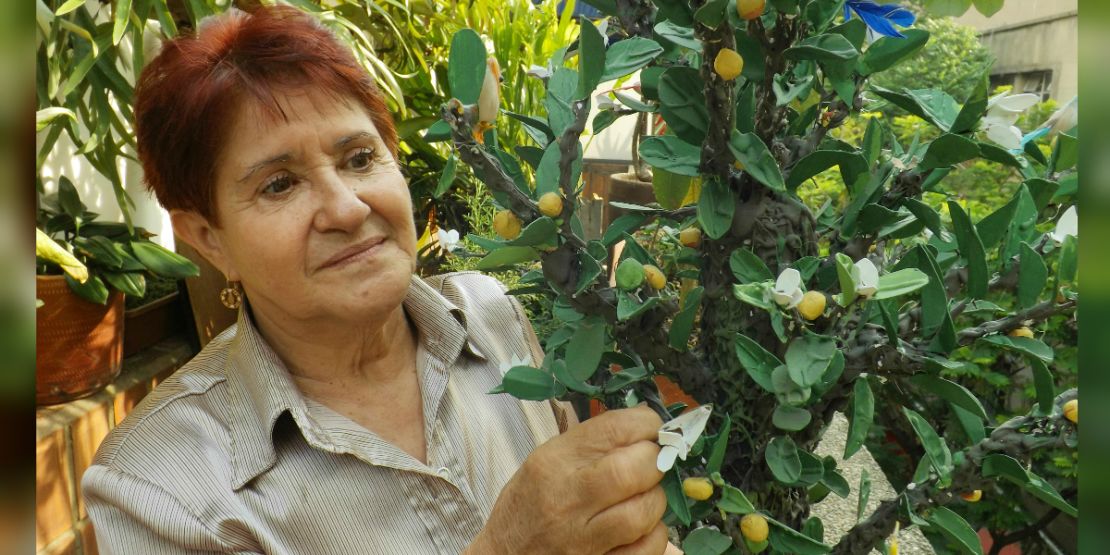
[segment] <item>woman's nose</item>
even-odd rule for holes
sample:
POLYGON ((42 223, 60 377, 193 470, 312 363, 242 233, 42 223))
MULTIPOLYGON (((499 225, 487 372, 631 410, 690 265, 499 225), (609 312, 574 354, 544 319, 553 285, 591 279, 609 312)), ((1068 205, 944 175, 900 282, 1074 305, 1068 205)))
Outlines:
POLYGON ((316 212, 315 225, 318 231, 323 232, 338 230, 349 232, 357 231, 361 227, 371 212, 371 208, 359 195, 359 181, 352 179, 343 179, 334 168, 323 172, 319 179, 318 196, 320 204, 316 212))

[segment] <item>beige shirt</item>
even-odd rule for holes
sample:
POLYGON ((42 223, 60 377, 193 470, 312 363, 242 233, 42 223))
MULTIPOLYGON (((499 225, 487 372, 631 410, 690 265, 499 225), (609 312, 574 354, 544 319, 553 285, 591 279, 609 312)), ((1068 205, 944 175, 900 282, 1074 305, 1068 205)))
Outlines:
POLYGON ((537 366, 544 355, 519 304, 495 278, 468 272, 413 280, 403 306, 419 331, 417 365, 421 386, 428 464, 424 464, 353 421, 301 395, 284 365, 242 310, 238 323, 212 341, 200 354, 159 386, 107 437, 81 484, 102 554, 208 553, 337 554, 458 554, 482 528, 502 487, 534 448, 566 428, 567 415, 558 403, 519 401, 505 394, 488 396, 514 358, 537 366))

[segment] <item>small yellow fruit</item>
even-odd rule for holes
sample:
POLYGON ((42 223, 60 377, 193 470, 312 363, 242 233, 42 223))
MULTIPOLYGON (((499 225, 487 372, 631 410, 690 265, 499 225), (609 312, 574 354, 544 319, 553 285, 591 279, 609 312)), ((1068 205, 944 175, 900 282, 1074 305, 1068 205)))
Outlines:
POLYGON ((982 497, 982 490, 975 490, 970 492, 964 493, 961 494, 961 498, 970 503, 975 503, 979 502, 982 497))
POLYGON ((660 290, 664 288, 666 284, 666 278, 663 272, 657 267, 653 265, 644 265, 643 269, 645 275, 646 281, 650 287, 656 290, 660 290))
POLYGON ((697 248, 701 243, 702 233, 699 227, 689 227, 682 230, 679 235, 680 242, 685 246, 691 248, 697 248))
POLYGON ((824 294, 816 291, 809 291, 804 294, 802 299, 796 307, 804 319, 811 321, 816 319, 822 315, 826 307, 826 298, 824 294))
POLYGON ((768 537, 769 530, 766 518, 757 513, 751 513, 742 517, 740 525, 741 531, 744 538, 752 542, 757 543, 765 541, 768 537))
POLYGON ((765 6, 765 0, 737 0, 736 6, 739 17, 745 20, 751 20, 759 17, 763 14, 765 6))
POLYGON ((683 491, 686 496, 697 501, 703 501, 708 499, 712 496, 714 488, 712 484, 707 478, 701 477, 686 478, 683 482, 683 491))
POLYGON ((1078 399, 1072 399, 1065 403, 1063 407, 1063 412, 1066 418, 1074 424, 1078 424, 1078 399))
POLYGON ((1024 326, 1011 330, 1008 335, 1011 337, 1016 337, 1033 338, 1034 334, 1030 328, 1024 326))
POLYGON ((559 194, 552 192, 542 195, 538 202, 540 212, 546 216, 554 218, 560 215, 563 210, 563 201, 559 194))
POLYGON ((493 223, 493 227, 496 234, 506 240, 511 240, 520 235, 522 223, 510 210, 502 210, 495 215, 493 223))
POLYGON ((719 51, 714 61, 714 69, 719 76, 726 81, 730 81, 735 79, 741 74, 744 63, 743 58, 734 50, 728 48, 724 48, 719 51))

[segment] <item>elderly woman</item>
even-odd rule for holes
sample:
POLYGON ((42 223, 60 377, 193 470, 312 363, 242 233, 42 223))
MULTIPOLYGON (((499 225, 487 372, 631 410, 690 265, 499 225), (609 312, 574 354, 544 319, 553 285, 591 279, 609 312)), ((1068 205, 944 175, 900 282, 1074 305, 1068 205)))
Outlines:
POLYGON ((488 395, 513 357, 539 364, 543 354, 519 305, 496 280, 473 272, 422 279, 414 276, 415 230, 407 185, 397 161, 395 127, 369 75, 329 32, 292 8, 263 8, 249 15, 237 10, 207 21, 195 34, 168 42, 139 78, 135 113, 138 148, 148 185, 171 214, 175 232, 225 274, 229 284, 221 299, 239 312, 238 322, 148 396, 104 442, 81 484, 101 552, 131 554, 188 553, 660 553, 669 548, 661 519, 666 503, 655 464, 659 418, 647 408, 612 411, 580 424, 560 404, 520 401, 505 395, 488 395))

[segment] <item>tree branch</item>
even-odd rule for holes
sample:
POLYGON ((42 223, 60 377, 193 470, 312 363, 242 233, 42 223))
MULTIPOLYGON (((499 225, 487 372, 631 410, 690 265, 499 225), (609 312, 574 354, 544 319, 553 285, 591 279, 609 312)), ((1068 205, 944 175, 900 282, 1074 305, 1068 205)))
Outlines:
POLYGON ((1043 320, 1053 315, 1073 311, 1076 306, 1076 301, 1070 300, 1058 304, 1053 300, 1049 300, 1004 318, 987 322, 975 327, 962 330, 957 335, 960 345, 967 345, 984 336, 999 333, 1004 333, 1022 326, 1029 320, 1037 321, 1043 320))

